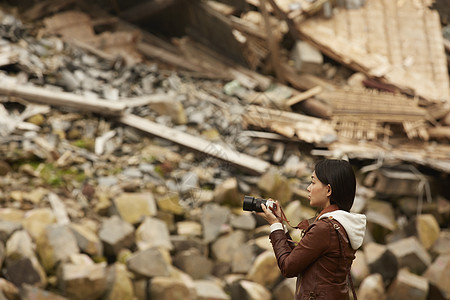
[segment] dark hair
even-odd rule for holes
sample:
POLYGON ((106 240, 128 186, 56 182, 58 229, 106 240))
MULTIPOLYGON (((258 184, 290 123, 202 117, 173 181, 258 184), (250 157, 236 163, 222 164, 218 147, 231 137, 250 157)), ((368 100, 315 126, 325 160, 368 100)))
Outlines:
POLYGON ((332 191, 330 199, 330 204, 337 204, 339 208, 349 212, 353 204, 356 190, 356 180, 354 172, 349 162, 344 160, 324 159, 325 160, 318 161, 315 166, 315 174, 318 179, 321 182, 326 185, 330 184, 332 191))

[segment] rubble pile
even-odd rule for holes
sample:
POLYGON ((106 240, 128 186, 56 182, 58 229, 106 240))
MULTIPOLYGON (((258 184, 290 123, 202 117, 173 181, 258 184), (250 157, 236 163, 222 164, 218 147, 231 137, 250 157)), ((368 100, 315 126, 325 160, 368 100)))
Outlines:
MULTIPOLYGON (((276 18, 273 9, 258 11, 259 1, 247 1, 255 8, 239 18, 219 4, 193 3, 210 13, 220 11, 247 35, 246 43, 255 52, 245 52, 249 68, 219 58, 189 38, 179 38, 173 46, 135 26, 101 12, 85 11, 86 5, 63 0, 59 6, 49 6, 46 0, 23 13, 29 21, 5 7, 0 10, 0 262, 0 299, 294 299, 295 278, 282 278, 268 238, 269 226, 254 214, 242 210, 243 195, 270 197, 280 201, 292 225, 317 213, 309 205, 306 191, 315 161, 322 157, 348 158, 356 170, 358 185, 353 211, 367 214, 368 228, 363 246, 357 253, 351 272, 360 299, 450 299, 450 230, 450 196, 445 188, 449 184, 450 163, 448 137, 432 131, 447 126, 448 112, 444 99, 426 99, 422 93, 412 100, 410 94, 374 80, 338 64, 324 63, 322 54, 303 41, 298 41, 294 65, 304 69, 298 74, 284 69, 273 72, 292 78, 278 81, 261 71, 270 51, 263 50, 269 34, 255 29, 254 20, 264 21, 263 15, 270 14, 278 29, 275 39, 279 41, 288 31, 282 18, 276 18), (376 85, 383 90, 368 89, 367 85, 376 85), (293 85, 293 77, 302 79, 293 85)), ((319 9, 304 2, 304 14, 287 16, 297 22, 319 9)), ((298 241, 301 232, 292 229, 291 234, 298 241)))

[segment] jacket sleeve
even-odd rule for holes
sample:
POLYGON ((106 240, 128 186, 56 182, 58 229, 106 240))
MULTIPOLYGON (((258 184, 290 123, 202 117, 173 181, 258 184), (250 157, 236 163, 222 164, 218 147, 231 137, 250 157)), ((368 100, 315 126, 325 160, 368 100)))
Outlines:
POLYGON ((278 265, 284 277, 294 277, 305 271, 309 265, 319 258, 329 247, 330 243, 330 226, 324 222, 319 221, 310 226, 301 240, 296 247, 292 249, 283 231, 279 230, 272 232, 269 236, 274 250, 278 265))

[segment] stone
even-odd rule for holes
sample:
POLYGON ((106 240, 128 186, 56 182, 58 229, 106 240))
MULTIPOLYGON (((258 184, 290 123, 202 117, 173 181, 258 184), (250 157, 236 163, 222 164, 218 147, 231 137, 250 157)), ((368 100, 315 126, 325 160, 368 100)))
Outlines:
POLYGON ((252 266, 254 260, 256 256, 255 249, 255 247, 253 243, 248 243, 244 244, 235 251, 233 255, 232 260, 231 269, 233 273, 241 273, 245 274, 249 272, 252 266))
POLYGON ((171 118, 173 123, 179 125, 185 124, 187 123, 187 119, 183 106, 181 102, 176 100, 171 100, 173 101, 164 101, 152 102, 147 105, 153 110, 156 111, 159 115, 168 116, 171 118))
MULTIPOLYGON (((369 177, 374 183, 372 187, 376 192, 382 195, 397 196, 413 196, 417 198, 421 192, 419 189, 420 186, 424 186, 421 183, 421 178, 415 174, 411 172, 386 169, 381 168, 369 174, 370 176, 366 178, 366 182, 369 177)), ((432 182, 431 178, 427 178, 429 182, 432 182)))
POLYGON ((80 250, 92 256, 96 256, 98 257, 103 255, 103 244, 96 233, 91 230, 88 226, 82 224, 70 223, 69 227, 73 234, 76 240, 78 246, 80 250))
POLYGON ((173 192, 163 197, 158 198, 157 201, 158 206, 160 210, 171 213, 177 215, 181 215, 185 212, 184 208, 180 205, 179 201, 180 201, 178 193, 173 192))
POLYGON ((398 270, 398 261, 396 256, 384 245, 379 244, 372 242, 365 244, 363 249, 367 264, 368 264, 371 274, 377 273, 381 274, 383 278, 384 286, 390 284, 397 274, 398 270))
POLYGON ((173 246, 170 240, 170 235, 169 231, 165 222, 155 218, 146 217, 144 221, 137 229, 135 234, 136 238, 136 243, 139 250, 143 250, 154 247, 158 247, 163 248, 168 250, 172 250, 173 246))
POLYGON ((300 201, 298 200, 297 200, 289 202, 284 208, 283 207, 286 217, 293 226, 295 226, 301 222, 301 221, 309 219, 315 215, 316 211, 312 208, 302 205, 300 201))
POLYGON ((179 268, 194 279, 194 280, 199 279, 204 279, 211 275, 213 267, 213 263, 207 256, 203 255, 195 248, 191 248, 190 250, 186 250, 179 253, 174 257, 174 265, 179 268))
POLYGON ((194 283, 197 295, 197 300, 207 300, 211 299, 218 300, 229 300, 231 299, 229 295, 227 295, 221 286, 215 282, 210 280, 195 280, 194 283))
POLYGON ((142 300, 147 300, 148 298, 151 279, 150 281, 148 278, 137 278, 132 281, 135 297, 135 299, 142 300))
POLYGON ((178 188, 179 192, 183 194, 188 192, 192 190, 195 190, 199 188, 198 182, 199 180, 198 175, 194 172, 186 172, 186 173, 182 175, 181 179, 178 182, 178 188))
POLYGON ((213 203, 208 204, 203 208, 202 219, 201 218, 203 229, 203 237, 206 243, 209 243, 213 241, 220 235, 223 225, 228 223, 229 217, 231 213, 227 207, 223 207, 213 203))
POLYGON ((187 274, 175 267, 171 267, 170 272, 171 273, 170 277, 177 280, 181 280, 186 286, 188 288, 189 292, 186 296, 186 298, 191 299, 196 299, 197 295, 196 292, 195 283, 193 279, 187 274))
MULTIPOLYGON (((0 291, 2 292, 6 299, 20 300, 19 299, 19 289, 11 282, 3 278, 0 278, 0 291)), ((26 284, 23 284, 23 286, 26 286, 26 284)))
POLYGON ((186 284, 183 280, 169 277, 163 277, 157 276, 152 279, 149 287, 150 299, 167 300, 196 300, 196 296, 192 295, 192 291, 186 284))
POLYGON ((194 248, 198 250, 200 254, 206 255, 209 251, 208 245, 201 239, 195 237, 183 236, 173 235, 171 236, 170 236, 172 244, 174 245, 174 252, 176 253, 194 248))
POLYGON ((434 255, 449 254, 450 254, 450 231, 448 230, 446 231, 441 231, 439 236, 430 250, 434 255))
POLYGON ((126 262, 126 264, 129 270, 139 275, 147 277, 164 276, 169 276, 170 274, 169 269, 170 265, 165 259, 161 251, 154 248, 150 248, 145 250, 135 252, 130 256, 126 262))
POLYGON ((29 233, 33 240, 37 240, 44 231, 47 226, 56 222, 56 218, 53 213, 51 209, 47 208, 38 208, 29 211, 25 214, 24 219, 22 223, 23 228, 29 233))
POLYGON ((396 277, 392 283, 389 287, 386 294, 389 299, 397 299, 420 300, 426 300, 428 293, 428 283, 426 278, 417 275, 410 272, 406 269, 400 269, 396 277))
POLYGON ((173 149, 171 150, 166 147, 161 146, 157 145, 151 144, 144 147, 141 152, 142 156, 153 161, 156 161, 163 162, 167 160, 176 165, 180 162, 182 157, 179 153, 173 151, 173 149))
POLYGON ((391 204, 385 201, 376 200, 372 199, 367 202, 366 212, 365 212, 368 224, 369 223, 379 224, 378 225, 391 231, 394 231, 397 227, 395 218, 395 214, 393 208, 391 204))
POLYGON ((169 232, 175 232, 176 230, 176 225, 175 218, 174 214, 168 212, 158 211, 156 218, 157 218, 165 222, 169 230, 169 232))
POLYGON ((244 212, 243 214, 237 216, 235 215, 231 215, 230 224, 233 228, 237 229, 246 230, 252 230, 256 228, 256 221, 252 213, 248 212, 244 212))
POLYGON ((201 237, 203 229, 202 228, 202 224, 198 222, 192 221, 180 221, 176 223, 176 230, 178 235, 185 236, 201 237))
POLYGON ((36 243, 37 248, 37 252, 46 271, 51 271, 58 263, 67 261, 72 254, 76 254, 80 252, 77 242, 71 230, 65 225, 51 224, 46 227, 42 235, 41 234, 36 243))
POLYGON ((236 282, 232 284, 230 289, 231 299, 248 300, 270 300, 272 299, 270 291, 259 283, 254 282, 246 280, 242 280, 236 282))
POLYGON ((405 238, 387 245, 388 249, 397 257, 399 264, 399 268, 407 267, 413 272, 418 274, 422 274, 431 263, 431 257, 429 254, 416 237, 412 236, 411 237, 405 238))
POLYGON ((273 287, 281 275, 281 273, 278 267, 276 259, 273 251, 265 251, 257 256, 250 271, 248 272, 247 277, 248 280, 258 283, 265 287, 269 288, 273 287))
POLYGON ((6 260, 5 265, 3 268, 3 272, 6 279, 11 282, 16 286, 20 286, 25 283, 34 285, 40 287, 45 287, 47 279, 45 273, 43 269, 39 264, 37 258, 29 258, 25 257, 23 258, 19 258, 12 260, 6 260))
POLYGON ((434 285, 438 287, 439 289, 443 291, 448 299, 450 296, 450 254, 444 254, 437 257, 434 261, 428 268, 423 275, 426 278, 434 285))
POLYGON ((269 250, 267 251, 273 250, 272 244, 271 243, 267 236, 268 235, 260 237, 259 237, 255 239, 254 240, 256 247, 260 249, 261 250, 269 250))
POLYGON ((20 299, 25 300, 70 300, 67 298, 52 292, 38 288, 29 284, 24 284, 21 286, 20 295, 20 299))
POLYGON ((232 262, 234 254, 244 243, 246 239, 245 233, 242 231, 235 231, 220 237, 213 243, 211 248, 212 252, 212 256, 216 261, 230 263, 232 262))
POLYGON ((25 212, 19 209, 11 208, 0 208, 0 220, 4 221, 19 222, 19 223, 23 220, 25 213, 25 212))
POLYGON ((321 73, 323 62, 323 57, 320 51, 309 43, 304 41, 296 41, 295 45, 291 53, 291 59, 294 61, 294 65, 297 70, 304 73, 309 73, 318 75, 321 73))
POLYGON ((71 299, 80 300, 91 300, 98 299, 104 295, 107 287, 106 266, 106 262, 96 263, 90 262, 92 263, 73 264, 75 263, 62 263, 58 271, 59 274, 58 279, 58 286, 61 291, 71 299))
POLYGON ((417 216, 416 221, 416 229, 418 238, 421 243, 427 250, 431 248, 435 242, 439 237, 440 229, 439 225, 436 219, 433 215, 429 214, 422 214, 417 216))
POLYGON ((119 216, 125 221, 133 225, 142 222, 145 217, 155 216, 157 212, 156 204, 152 194, 150 193, 123 193, 113 199, 113 203, 116 210, 119 216))
POLYGON ((13 233, 23 228, 20 222, 7 221, 5 220, 0 220, 0 241, 4 243, 6 243, 6 242, 13 233))
POLYGON ((286 160, 283 166, 283 173, 287 175, 285 176, 299 178, 305 175, 309 171, 307 167, 307 163, 306 162, 301 160, 301 158, 297 155, 291 154, 286 160))
POLYGON ((295 298, 297 278, 292 277, 294 278, 287 278, 282 281, 278 284, 275 287, 273 291, 273 299, 276 300, 293 299, 295 298))
POLYGON ((4 160, 0 160, 0 176, 4 176, 8 174, 11 170, 11 168, 9 164, 5 161, 4 160))
POLYGON ((237 206, 242 207, 243 195, 239 192, 238 183, 237 179, 235 177, 231 177, 226 179, 220 184, 215 187, 214 192, 214 201, 220 204, 226 205, 237 206))
POLYGON ((266 197, 270 197, 274 200, 277 200, 283 205, 287 204, 290 200, 292 196, 293 192, 290 186, 288 179, 275 169, 271 168, 270 170, 261 176, 257 184, 259 189, 263 192, 266 197))
POLYGON ((364 252, 361 250, 357 250, 355 254, 355 258, 353 261, 351 268, 351 274, 353 281, 353 282, 356 287, 360 285, 360 284, 364 279, 365 278, 370 275, 370 270, 368 264, 367 264, 364 252))
POLYGON ((25 230, 21 230, 14 233, 7 242, 6 247, 6 257, 3 269, 4 275, 6 279, 14 284, 14 285, 19 286, 24 283, 31 284, 40 287, 44 287, 48 281, 44 270, 38 260, 34 250, 34 246, 31 238, 25 230))
POLYGON ((37 187, 39 188, 34 189, 29 192, 24 192, 23 195, 23 200, 29 201, 35 204, 36 204, 40 203, 49 192, 47 189, 41 187, 37 187))
POLYGON ((135 240, 135 236, 134 227, 129 223, 121 219, 117 216, 112 216, 112 217, 104 221, 99 232, 99 237, 103 244, 104 254, 108 256, 116 256, 122 248, 129 248, 134 245, 135 240))
POLYGON ((106 292, 104 298, 106 300, 134 300, 134 290, 131 275, 126 268, 124 264, 119 263, 115 263, 107 268, 107 285, 106 292))
POLYGON ((358 299, 373 300, 385 300, 386 298, 384 284, 382 275, 378 273, 373 273, 366 277, 361 283, 358 289, 357 294, 358 299))

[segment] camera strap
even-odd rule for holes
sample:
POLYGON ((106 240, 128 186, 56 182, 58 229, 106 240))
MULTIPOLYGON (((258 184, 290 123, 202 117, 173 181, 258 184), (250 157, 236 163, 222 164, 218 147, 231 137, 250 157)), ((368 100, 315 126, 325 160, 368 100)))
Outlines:
POLYGON ((309 219, 301 221, 297 226, 292 226, 286 216, 282 208, 280 207, 281 212, 281 216, 279 217, 280 221, 285 222, 292 228, 295 229, 306 230, 316 219, 316 217, 313 217, 309 219))

